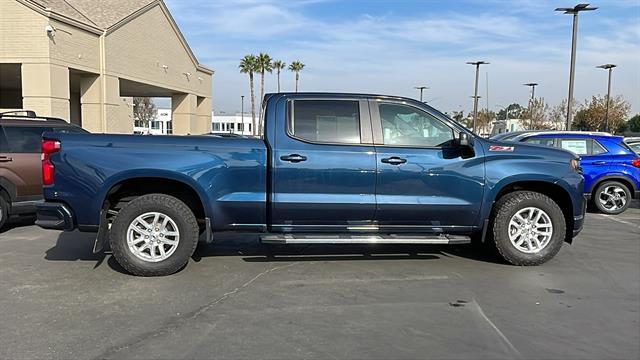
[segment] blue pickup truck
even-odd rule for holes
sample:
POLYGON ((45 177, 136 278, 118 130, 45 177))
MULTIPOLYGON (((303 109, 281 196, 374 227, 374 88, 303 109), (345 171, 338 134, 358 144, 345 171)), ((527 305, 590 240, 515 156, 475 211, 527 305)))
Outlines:
POLYGON ((117 261, 129 272, 147 277, 174 273, 186 264, 200 241, 211 242, 213 232, 232 231, 259 232, 263 243, 292 244, 381 244, 461 244, 476 239, 493 245, 507 262, 517 265, 539 265, 554 257, 564 242, 570 242, 582 228, 586 203, 578 157, 567 151, 524 144, 503 143, 480 138, 430 106, 407 98, 359 94, 311 93, 282 93, 265 95, 262 111, 264 138, 189 136, 146 137, 104 134, 44 134, 42 159, 45 202, 38 206, 37 224, 45 228, 97 232, 94 251, 111 250, 117 261))

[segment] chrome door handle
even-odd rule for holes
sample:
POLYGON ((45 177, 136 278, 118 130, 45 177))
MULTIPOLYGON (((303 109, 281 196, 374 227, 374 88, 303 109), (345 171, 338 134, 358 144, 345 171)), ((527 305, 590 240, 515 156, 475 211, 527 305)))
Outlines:
POLYGON ((307 160, 307 157, 302 155, 296 154, 293 154, 289 155, 282 156, 279 158, 283 161, 286 161, 294 163, 302 162, 307 160))
POLYGON ((0 162, 12 162, 13 160, 12 158, 4 156, 0 156, 0 162))
POLYGON ((407 162, 407 160, 396 156, 392 156, 394 157, 387 158, 383 158, 381 161, 381 162, 386 163, 393 165, 399 165, 407 162))

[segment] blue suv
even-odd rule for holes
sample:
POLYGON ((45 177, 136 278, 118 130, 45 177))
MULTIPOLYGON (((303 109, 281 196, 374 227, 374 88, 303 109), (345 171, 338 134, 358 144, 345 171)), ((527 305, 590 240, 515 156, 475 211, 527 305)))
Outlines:
POLYGON ((573 152, 581 157, 580 162, 585 180, 585 193, 590 193, 592 203, 597 209, 606 214, 618 214, 624 212, 631 203, 631 198, 640 198, 640 158, 624 141, 623 137, 597 132, 544 131, 542 132, 527 132, 519 134, 508 141, 516 141, 545 146, 560 148, 573 152))

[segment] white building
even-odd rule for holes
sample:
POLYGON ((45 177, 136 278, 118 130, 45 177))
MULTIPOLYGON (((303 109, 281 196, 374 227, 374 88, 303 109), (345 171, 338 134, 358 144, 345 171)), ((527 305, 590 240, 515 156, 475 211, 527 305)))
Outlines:
POLYGON ((212 133, 230 133, 244 135, 252 135, 252 119, 250 113, 238 113, 234 114, 218 113, 214 113, 212 116, 212 133))
POLYGON ((150 124, 146 124, 136 121, 134 128, 134 134, 155 135, 169 135, 173 134, 172 119, 171 113, 171 109, 163 108, 157 109, 157 114, 155 120, 151 121, 150 124))

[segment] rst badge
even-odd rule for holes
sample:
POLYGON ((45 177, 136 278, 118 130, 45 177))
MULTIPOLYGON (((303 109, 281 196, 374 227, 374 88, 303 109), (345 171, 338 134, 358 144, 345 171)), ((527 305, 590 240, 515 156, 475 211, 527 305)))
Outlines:
POLYGON ((514 147, 512 146, 506 146, 494 145, 490 145, 489 150, 489 151, 496 152, 512 152, 514 151, 514 147))

